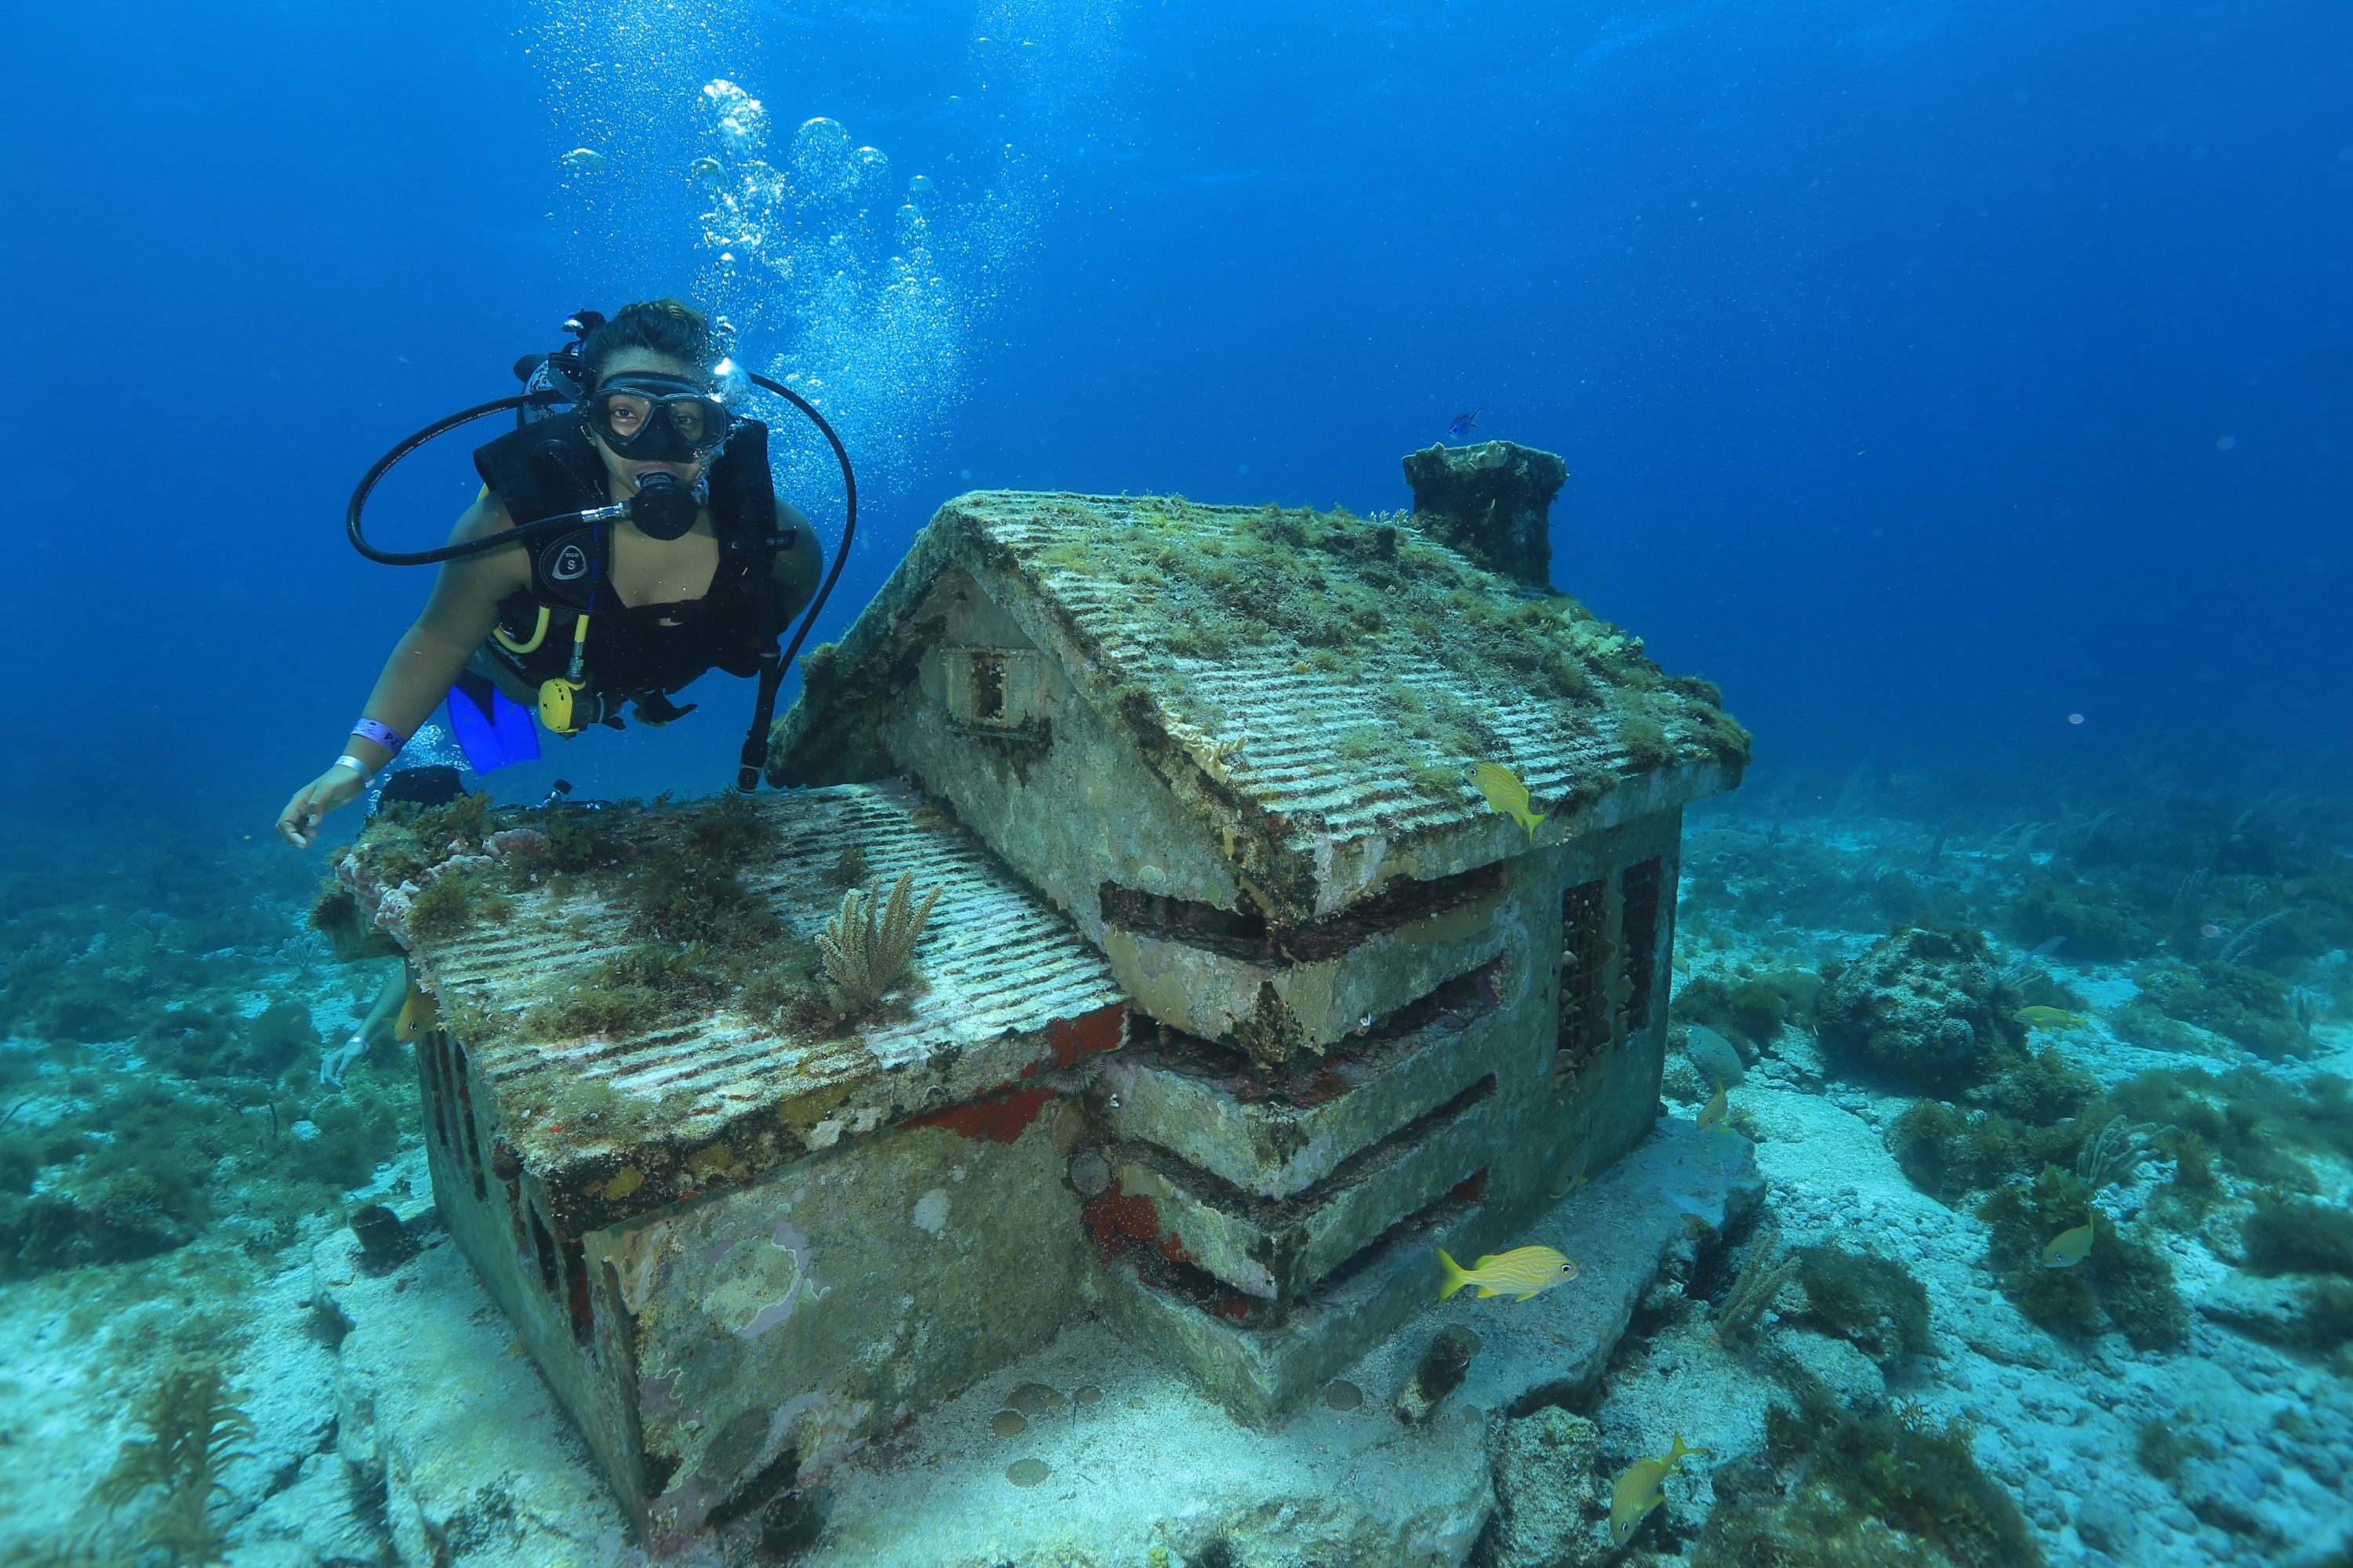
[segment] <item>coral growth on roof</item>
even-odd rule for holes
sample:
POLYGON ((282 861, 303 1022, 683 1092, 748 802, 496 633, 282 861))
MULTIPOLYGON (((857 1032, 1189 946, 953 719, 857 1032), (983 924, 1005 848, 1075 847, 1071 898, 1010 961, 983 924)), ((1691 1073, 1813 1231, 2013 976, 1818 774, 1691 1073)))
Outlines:
POLYGON ((1677 791, 1678 800, 1733 784, 1749 758, 1749 736, 1723 712, 1712 683, 1664 674, 1630 633, 1596 617, 1578 601, 1483 569, 1419 526, 1413 515, 1206 505, 1168 498, 976 492, 947 503, 844 640, 804 659, 805 694, 776 728, 769 774, 776 783, 824 782, 891 771, 876 750, 875 715, 909 681, 942 622, 931 591, 952 567, 974 575, 1097 708, 1123 728, 1178 793, 1223 809, 1238 827, 1348 838, 1424 834, 1479 823, 1493 816, 1468 773, 1480 761, 1514 768, 1559 835, 1579 830, 1578 815, 1634 778, 1705 769, 1707 783, 1677 791))

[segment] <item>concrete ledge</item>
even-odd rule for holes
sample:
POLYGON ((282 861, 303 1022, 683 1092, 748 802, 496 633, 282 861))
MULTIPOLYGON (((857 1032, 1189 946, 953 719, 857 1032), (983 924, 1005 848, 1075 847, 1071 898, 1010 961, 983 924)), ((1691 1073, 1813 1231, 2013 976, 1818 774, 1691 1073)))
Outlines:
POLYGON ((1501 1114, 1493 1088, 1421 1126, 1409 1127, 1353 1157, 1332 1179, 1289 1201, 1271 1202, 1237 1193, 1149 1147, 1125 1146, 1114 1154, 1114 1171, 1124 1192, 1151 1201, 1162 1232, 1173 1234, 1195 1264, 1248 1295, 1277 1301, 1302 1295, 1399 1223, 1427 1207, 1471 1177, 1491 1158, 1501 1114))
POLYGON ((1166 1045, 1134 1044, 1104 1060, 1101 1117, 1113 1137, 1150 1142, 1247 1192, 1267 1199, 1289 1198, 1331 1175, 1342 1162, 1452 1097, 1490 1072, 1516 1016, 1489 997, 1484 1012, 1440 1011, 1429 1023, 1393 1039, 1371 1039, 1274 1075, 1219 1047, 1180 1038, 1166 1045))
POLYGON ((1495 887, 1442 912, 1374 935, 1338 957, 1298 963, 1240 959, 1202 947, 1117 927, 1104 928, 1101 944, 1115 977, 1146 1015, 1207 1038, 1240 1035, 1265 1004, 1261 992, 1270 987, 1299 1033, 1298 1047, 1320 1053, 1345 1041, 1363 1021, 1400 1008, 1449 980, 1482 966, 1504 950, 1513 922, 1497 918, 1514 896, 1509 887, 1495 887))

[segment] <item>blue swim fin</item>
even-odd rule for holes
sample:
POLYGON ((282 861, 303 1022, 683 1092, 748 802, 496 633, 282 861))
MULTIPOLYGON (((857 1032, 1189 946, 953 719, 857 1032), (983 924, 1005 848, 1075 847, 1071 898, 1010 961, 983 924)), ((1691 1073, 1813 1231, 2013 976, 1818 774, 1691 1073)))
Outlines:
POLYGON ((505 695, 488 679, 470 672, 461 675, 448 694, 448 714, 451 729, 470 766, 480 776, 518 762, 538 759, 541 754, 532 712, 505 695))

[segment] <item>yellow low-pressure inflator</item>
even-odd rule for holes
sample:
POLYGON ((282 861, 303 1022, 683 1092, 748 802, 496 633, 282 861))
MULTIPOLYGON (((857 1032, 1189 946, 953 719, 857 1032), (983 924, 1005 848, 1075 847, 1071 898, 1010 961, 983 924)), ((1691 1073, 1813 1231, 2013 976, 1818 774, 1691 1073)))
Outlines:
POLYGON ((585 611, 576 616, 572 655, 566 675, 543 683, 539 692, 538 712, 541 724, 551 732, 568 736, 579 734, 586 726, 586 715, 577 713, 575 699, 586 689, 585 668, 585 647, 590 618, 585 611))

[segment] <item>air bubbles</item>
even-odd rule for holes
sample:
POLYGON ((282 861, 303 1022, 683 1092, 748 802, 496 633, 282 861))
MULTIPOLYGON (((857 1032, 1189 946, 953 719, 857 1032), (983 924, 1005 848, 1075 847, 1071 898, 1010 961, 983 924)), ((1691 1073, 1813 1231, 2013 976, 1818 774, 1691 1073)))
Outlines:
POLYGON ((926 175, 919 174, 912 177, 908 184, 907 190, 911 200, 919 200, 935 194, 935 184, 926 175))
POLYGON ((839 122, 822 115, 805 122, 796 133, 792 162, 793 179, 800 191, 811 199, 836 199, 850 192, 860 173, 847 130, 839 122))
POLYGON ((689 168, 690 178, 699 184, 719 185, 725 176, 723 168, 717 159, 706 156, 695 159, 689 168))
MULTIPOLYGON (((746 373, 731 355, 721 359, 712 371, 720 400, 729 406, 740 405, 749 398, 754 389, 746 373)), ((722 317, 712 324, 724 335, 732 335, 732 325, 722 317)))
POLYGON ((715 129, 725 149, 741 156, 756 153, 765 145, 768 126, 767 113, 760 101, 751 97, 735 84, 722 78, 706 85, 702 90, 706 101, 717 112, 715 129))
POLYGON ((584 146, 575 148, 563 155, 561 162, 567 169, 579 174, 595 174, 603 172, 608 164, 604 154, 593 149, 584 146))
POLYGON ((857 148, 852 155, 860 177, 878 180, 887 176, 889 164, 887 155, 871 144, 857 148))
POLYGON ((2215 450, 2227 452, 2234 450, 2238 443, 2237 439, 2233 436, 2226 435, 2217 439, 2214 443, 2215 450))

